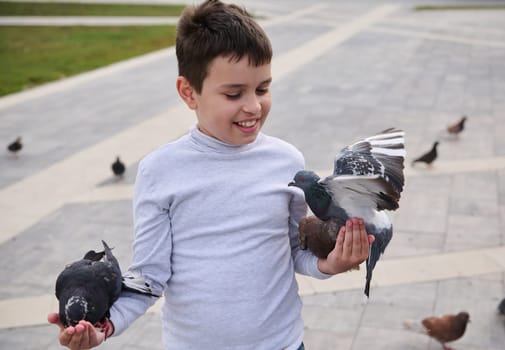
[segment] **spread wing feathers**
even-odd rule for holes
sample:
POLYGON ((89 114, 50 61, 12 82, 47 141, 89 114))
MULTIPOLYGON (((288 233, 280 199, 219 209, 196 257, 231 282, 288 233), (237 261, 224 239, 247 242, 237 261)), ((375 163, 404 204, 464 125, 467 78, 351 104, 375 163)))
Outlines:
POLYGON ((375 208, 378 210, 394 210, 398 208, 398 202, 400 195, 391 184, 379 175, 362 175, 358 176, 346 175, 340 176, 329 176, 320 182, 332 195, 332 199, 338 207, 345 208, 375 208))
POLYGON ((404 146, 404 132, 393 128, 385 130, 378 134, 359 141, 342 149, 335 159, 333 176, 351 175, 358 176, 366 176, 377 175, 384 179, 392 188, 397 194, 398 199, 404 187, 404 177, 403 172, 406 153, 404 146))
POLYGON ((123 274, 122 279, 123 289, 133 292, 159 297, 161 296, 160 293, 154 293, 151 287, 144 277, 136 271, 130 270, 123 274))

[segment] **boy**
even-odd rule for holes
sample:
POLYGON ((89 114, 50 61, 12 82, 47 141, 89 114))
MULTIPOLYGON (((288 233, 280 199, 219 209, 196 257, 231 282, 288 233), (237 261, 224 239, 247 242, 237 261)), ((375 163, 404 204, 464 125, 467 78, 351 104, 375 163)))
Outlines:
MULTIPOLYGON (((244 9, 215 0, 209 0, 198 6, 188 7, 181 16, 177 30, 176 49, 179 71, 176 87, 185 104, 197 114, 197 125, 187 135, 154 151, 141 161, 135 185, 134 208, 135 233, 133 265, 129 268, 145 276, 154 290, 165 295, 162 316, 164 349, 240 349, 244 350, 303 349, 303 323, 301 319, 301 304, 294 271, 323 279, 346 270, 366 260, 372 238, 367 236, 362 220, 353 219, 340 231, 335 248, 326 259, 319 259, 307 251, 300 250, 297 238, 298 221, 306 215, 306 206, 302 192, 287 186, 295 173, 304 167, 303 157, 293 146, 260 132, 271 107, 271 45, 265 33, 244 9)), ((107 336, 120 334, 155 302, 154 298, 124 292, 111 309, 111 318, 104 334, 96 331, 90 323, 83 321, 78 325, 64 329, 54 313, 49 316, 49 321, 60 325, 60 343, 72 349, 86 349, 99 345, 107 336)))

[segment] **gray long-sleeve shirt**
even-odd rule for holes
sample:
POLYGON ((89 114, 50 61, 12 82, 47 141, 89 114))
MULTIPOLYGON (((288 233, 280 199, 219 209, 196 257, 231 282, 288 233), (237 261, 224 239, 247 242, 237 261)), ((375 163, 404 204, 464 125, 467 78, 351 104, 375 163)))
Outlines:
MULTIPOLYGON (((304 160, 300 152, 284 141, 261 133, 254 143, 241 146, 231 146, 207 136, 194 127, 187 135, 152 152, 140 163, 135 186, 134 209, 135 236, 132 269, 138 271, 148 279, 155 290, 163 292, 162 321, 164 350, 214 349, 255 350, 296 349, 303 339, 303 323, 301 317, 301 305, 294 271, 320 278, 329 277, 317 270, 317 259, 310 252, 300 250, 297 239, 297 224, 307 211, 302 191, 287 186, 296 172, 304 168, 304 160)), ((111 318, 115 326, 115 334, 119 334, 154 303, 155 299, 124 292, 111 309, 111 318)))

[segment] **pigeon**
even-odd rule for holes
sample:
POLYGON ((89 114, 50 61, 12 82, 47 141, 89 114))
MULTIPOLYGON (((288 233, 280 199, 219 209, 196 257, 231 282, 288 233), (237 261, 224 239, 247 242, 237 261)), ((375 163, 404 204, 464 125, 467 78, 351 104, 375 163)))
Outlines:
POLYGON ((505 298, 499 303, 498 308, 499 315, 500 314, 504 316, 505 316, 505 298))
POLYGON ((418 162, 426 163, 427 165, 431 165, 433 161, 437 158, 438 154, 437 149, 439 142, 435 141, 430 151, 413 160, 412 165, 413 166, 418 162))
MULTIPOLYGON (((353 144, 342 149, 335 159, 333 174, 323 179, 311 171, 303 170, 296 173, 293 181, 288 185, 297 187, 303 190, 307 204, 316 217, 322 221, 329 222, 326 226, 332 234, 351 217, 361 217, 364 221, 367 232, 375 236, 366 263, 366 281, 364 293, 368 299, 373 269, 386 248, 392 237, 392 223, 384 210, 396 210, 399 206, 398 202, 404 186, 404 159, 406 154, 404 146, 404 131, 390 128, 376 135, 358 141, 353 144)), ((323 242, 319 241, 319 245, 330 245, 325 251, 331 251, 335 242, 334 238, 323 242)), ((318 240, 317 235, 312 235, 312 239, 318 240)), ((309 249, 315 244, 308 244, 309 249)), ((302 224, 302 237, 304 228, 302 224)), ((310 239, 304 238, 309 243, 310 239)))
POLYGON ((11 143, 7 146, 7 150, 12 153, 15 154, 16 154, 22 149, 23 145, 21 141, 21 137, 17 137, 16 140, 11 143))
POLYGON ((56 296, 59 301, 59 318, 65 327, 76 325, 81 320, 85 320, 102 329, 108 325, 106 321, 110 315, 109 310, 112 305, 118 298, 122 290, 126 290, 151 296, 159 297, 154 294, 150 287, 140 275, 135 272, 130 271, 122 277, 120 267, 117 260, 113 255, 108 245, 102 240, 104 250, 100 252, 88 251, 82 259, 67 265, 57 278, 55 289, 56 296))
POLYGON ((117 156, 116 161, 112 163, 111 168, 115 176, 121 177, 124 173, 126 168, 125 167, 124 163, 122 163, 119 157, 120 156, 117 156))
POLYGON ((448 133, 457 136, 464 130, 465 122, 467 120, 467 116, 463 116, 457 123, 449 125, 447 128, 448 133))
POLYGON ((467 325, 470 320, 469 313, 464 311, 457 314, 449 314, 438 317, 431 316, 423 319, 421 322, 417 321, 405 321, 404 326, 405 328, 426 334, 441 343, 444 350, 453 350, 445 344, 460 339, 465 333, 467 325))
POLYGON ((308 249, 320 258, 326 258, 333 249, 335 245, 337 236, 341 226, 345 225, 345 222, 338 218, 332 218, 326 221, 322 221, 315 216, 309 216, 302 219, 299 224, 299 236, 298 234, 300 248, 304 250, 308 249))

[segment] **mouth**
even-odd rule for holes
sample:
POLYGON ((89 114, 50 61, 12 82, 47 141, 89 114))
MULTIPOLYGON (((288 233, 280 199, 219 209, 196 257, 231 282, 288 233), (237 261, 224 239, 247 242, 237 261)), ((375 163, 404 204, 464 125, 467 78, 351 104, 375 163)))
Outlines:
POLYGON ((259 119, 255 119, 251 120, 247 120, 236 122, 233 123, 238 126, 242 129, 246 130, 250 129, 254 129, 258 124, 259 126, 259 119))

